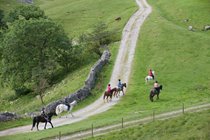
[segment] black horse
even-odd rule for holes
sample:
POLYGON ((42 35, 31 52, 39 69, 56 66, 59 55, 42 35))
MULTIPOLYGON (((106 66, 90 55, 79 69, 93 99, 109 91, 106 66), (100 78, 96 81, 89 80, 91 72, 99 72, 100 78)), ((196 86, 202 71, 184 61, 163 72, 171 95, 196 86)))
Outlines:
POLYGON ((36 127, 37 125, 37 130, 39 130, 38 126, 40 122, 45 123, 45 125, 44 129, 46 129, 46 126, 48 122, 50 123, 52 128, 53 128, 53 126, 51 122, 51 119, 54 114, 51 113, 46 115, 48 118, 46 118, 42 115, 37 116, 33 117, 33 122, 31 130, 34 130, 32 129, 36 126, 34 125, 37 124, 36 127))
POLYGON ((157 95, 157 99, 159 99, 160 90, 164 89, 163 88, 163 86, 161 84, 159 87, 155 89, 156 88, 154 88, 150 90, 150 94, 149 99, 150 97, 151 102, 153 102, 153 98, 156 94, 157 95))

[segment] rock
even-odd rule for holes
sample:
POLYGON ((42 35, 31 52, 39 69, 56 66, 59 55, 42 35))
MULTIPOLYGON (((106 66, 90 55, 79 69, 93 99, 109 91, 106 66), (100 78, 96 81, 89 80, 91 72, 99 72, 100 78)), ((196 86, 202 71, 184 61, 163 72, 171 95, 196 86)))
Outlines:
POLYGON ((20 118, 20 116, 15 113, 9 112, 3 112, 5 113, 0 113, 0 122, 3 122, 13 120, 20 118))

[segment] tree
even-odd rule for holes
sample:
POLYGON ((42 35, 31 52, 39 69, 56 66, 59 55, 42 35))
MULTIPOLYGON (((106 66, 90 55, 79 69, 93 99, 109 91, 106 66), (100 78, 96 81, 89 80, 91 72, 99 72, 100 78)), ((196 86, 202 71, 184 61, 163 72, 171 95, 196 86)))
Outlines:
POLYGON ((0 29, 4 27, 5 25, 4 20, 3 22, 4 14, 3 10, 0 9, 0 29))
POLYGON ((20 19, 18 18, 24 17, 26 20, 33 19, 45 18, 46 20, 47 16, 45 16, 44 11, 39 8, 39 7, 32 5, 22 5, 17 7, 9 13, 8 16, 5 17, 5 22, 9 22, 10 23, 15 22, 13 21, 20 19))
POLYGON ((102 53, 101 49, 105 46, 106 46, 112 42, 113 41, 113 37, 114 33, 113 31, 109 31, 108 28, 108 26, 104 23, 101 22, 99 23, 93 27, 93 31, 89 33, 83 34, 80 38, 80 43, 88 47, 89 52, 93 52, 97 54, 99 56, 103 55, 102 54, 102 53))
POLYGON ((28 20, 22 19, 13 22, 13 24, 9 25, 7 32, 5 33, 2 45, 3 46, 2 57, 2 77, 4 81, 11 84, 13 89, 18 89, 24 87, 31 89, 36 89, 42 93, 45 85, 48 86, 49 80, 53 73, 62 68, 66 62, 61 61, 68 55, 71 55, 72 47, 70 42, 62 27, 52 21, 48 19, 33 19, 28 20), (41 89, 37 88, 42 85, 41 89))

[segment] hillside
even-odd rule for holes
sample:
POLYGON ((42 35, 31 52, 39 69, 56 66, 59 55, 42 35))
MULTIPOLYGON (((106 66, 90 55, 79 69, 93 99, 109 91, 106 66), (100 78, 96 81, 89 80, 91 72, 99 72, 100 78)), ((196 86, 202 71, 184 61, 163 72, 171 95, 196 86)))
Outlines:
MULTIPOLYGON (((178 0, 173 2, 165 0, 159 1, 153 0, 149 0, 149 2, 153 8, 153 12, 144 24, 140 34, 139 40, 135 54, 135 59, 133 65, 133 70, 129 80, 129 84, 125 95, 118 104, 108 111, 92 117, 87 120, 81 121, 81 122, 49 130, 39 133, 39 135, 49 135, 53 132, 55 133, 60 131, 67 134, 87 129, 93 124, 97 127, 120 122, 123 117, 126 120, 131 120, 144 117, 150 115, 154 110, 157 114, 162 112, 171 111, 180 108, 184 105, 187 106, 191 106, 205 103, 210 101, 210 79, 208 75, 210 69, 209 56, 210 48, 209 43, 210 31, 202 31, 203 26, 210 23, 210 19, 206 18, 209 14, 209 1, 207 0, 202 1, 196 0, 178 0), (149 92, 153 85, 152 82, 145 84, 144 78, 147 74, 149 67, 155 70, 157 78, 160 84, 163 84, 163 90, 160 95, 160 99, 152 103, 148 99, 149 92), (189 24, 196 28, 194 32, 188 30, 189 24), (185 19, 191 19, 187 22, 184 22, 185 19)), ((166 124, 172 126, 171 121, 166 124)), ((136 129, 130 131, 137 131, 136 129)), ((148 139, 151 138, 149 134, 148 139)))

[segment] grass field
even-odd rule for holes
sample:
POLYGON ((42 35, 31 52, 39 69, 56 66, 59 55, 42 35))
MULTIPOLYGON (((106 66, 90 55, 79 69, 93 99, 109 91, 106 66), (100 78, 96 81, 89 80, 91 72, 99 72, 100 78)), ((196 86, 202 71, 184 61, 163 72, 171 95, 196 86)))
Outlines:
MULTIPOLYGON (((94 2, 94 6, 92 1, 82 1, 74 0, 68 1, 64 0, 58 1, 44 1, 40 0, 35 2, 35 4, 39 5, 46 13, 49 17, 63 25, 66 32, 71 36, 76 36, 84 32, 90 31, 92 27, 100 21, 104 22, 108 24, 109 28, 113 29, 117 29, 118 34, 116 34, 119 39, 121 34, 123 27, 130 16, 136 9, 135 2, 128 1, 124 0, 119 3, 118 1, 108 1, 102 0, 99 2, 94 2), (121 16, 122 20, 118 22, 114 21, 116 16, 121 16), (90 16, 90 18, 82 18, 83 22, 80 22, 81 18, 77 15, 84 16, 90 16), (81 13, 85 7, 89 7, 88 8, 85 13, 81 13), (104 18, 99 18, 101 14, 104 18), (105 4, 114 6, 110 7, 105 4), (71 13, 65 13, 69 11, 71 13), (103 16, 104 13, 107 16, 103 16)), ((65 79, 48 90, 44 99, 45 104, 49 104, 48 103, 64 97, 74 92, 78 89, 83 86, 89 72, 91 68, 96 61, 95 59, 93 62, 88 65, 84 66, 73 73, 69 74, 65 79)), ((0 111, 8 111, 20 113, 39 111, 42 106, 40 99, 33 96, 35 95, 24 96, 18 99, 16 97, 13 91, 8 89, 2 88, 0 90, 0 101, 1 105, 0 107, 0 111)), ((90 103, 98 97, 104 90, 110 78, 111 73, 113 64, 117 53, 118 43, 115 43, 109 46, 112 54, 112 59, 109 64, 98 79, 98 83, 95 90, 93 92, 93 96, 91 96, 86 100, 78 105, 75 109, 76 110, 90 103)), ((0 122, 1 126, 0 130, 20 125, 26 124, 30 124, 32 120, 27 120, 23 119, 25 120, 20 120, 16 123, 12 122, 5 123, 1 123, 0 122)), ((13 3, 6 1, 0 1, 0 4, 3 9, 8 12, 10 10, 15 6, 21 4, 14 1, 12 7, 3 7, 6 5, 10 5, 13 3)))
MULTIPOLYGON (((171 1, 165 0, 159 1, 153 0, 149 0, 149 2, 153 7, 153 12, 146 21, 143 26, 137 47, 133 64, 133 70, 130 79, 126 95, 121 100, 119 104, 118 104, 108 111, 92 117, 79 123, 77 123, 43 131, 30 133, 22 135, 21 134, 13 136, 3 137, 1 139, 11 139, 15 137, 17 139, 39 139, 57 135, 60 130, 62 134, 66 134, 90 128, 92 123, 96 127, 103 126, 108 124, 119 123, 123 117, 125 121, 145 117, 143 116, 151 115, 153 110, 154 110, 158 113, 169 111, 181 108, 183 103, 186 106, 191 106, 208 102, 210 101, 210 78, 208 74, 210 71, 210 50, 209 41, 210 33, 209 31, 205 32, 201 31, 203 25, 210 24, 210 19, 201 17, 208 17, 210 12, 209 9, 210 2, 206 0, 201 1, 197 0, 183 0, 171 1), (157 79, 164 89, 160 95, 160 100, 151 103, 148 98, 149 91, 152 87, 153 83, 145 84, 144 79, 149 68, 155 69, 157 79), (191 25, 197 28, 194 32, 188 31, 188 26, 191 25), (182 21, 187 18, 191 20, 187 23, 182 21)), ((176 139, 182 139, 185 131, 179 135, 171 130, 170 135, 166 135, 165 139, 174 134, 176 139)), ((149 128, 141 131, 145 134, 145 138, 149 139, 153 138, 145 131, 152 127, 152 125, 159 125, 155 123, 147 127, 149 128)), ((175 128, 175 123, 168 122, 165 127, 167 131, 168 125, 172 128, 175 128)), ((190 125, 186 127, 181 128, 187 130, 190 125)), ((128 132, 137 131, 138 129, 131 130, 128 132)), ((155 134, 163 130, 158 129, 155 134)), ((199 131, 194 131, 193 135, 199 131)), ((182 125, 181 120, 178 124, 182 125)), ((205 122, 204 118, 200 119, 205 122)))
POLYGON ((152 122, 145 124, 140 124, 134 127, 130 128, 125 128, 118 131, 112 132, 105 135, 99 136, 92 138, 88 138, 85 140, 139 140, 209 140, 210 138, 210 118, 209 116, 210 110, 206 111, 205 111, 197 113, 189 113, 179 117, 171 119, 152 122))
MULTIPOLYGON (((66 32, 71 36, 75 36, 80 34, 89 30, 96 24, 100 21, 107 23, 113 22, 109 26, 110 28, 114 28, 118 27, 118 38, 120 38, 120 34, 122 31, 124 25, 129 18, 131 14, 135 11, 136 7, 134 2, 129 2, 125 0, 121 1, 120 3, 116 1, 109 1, 103 0, 96 2, 92 0, 61 0, 57 1, 53 0, 47 1, 39 0, 34 2, 42 8, 42 9, 46 11, 46 15, 63 25, 66 32), (114 20, 116 16, 121 16, 122 20, 118 22, 114 20), (88 18, 82 18, 82 23, 80 16, 91 16, 88 18), (90 8, 85 10, 85 13, 81 13, 85 8, 90 8), (112 8, 106 5, 112 5, 112 8), (104 13, 107 16, 103 16, 104 13), (104 18, 99 18, 101 16, 104 18)), ((98 60, 94 60, 93 62, 86 66, 84 66, 73 73, 68 75, 62 82, 54 86, 48 90, 44 100, 47 105, 48 103, 66 96, 69 94, 74 92, 82 86, 83 86, 91 67, 98 60)), ((0 88, 0 103, 4 105, 0 107, 0 111, 15 111, 18 113, 24 113, 30 111, 36 111, 40 110, 41 106, 42 106, 40 100, 36 98, 32 95, 21 97, 23 98, 16 99, 15 94, 10 90, 0 88), (18 105, 18 111, 16 111, 18 105)), ((10 2, 6 3, 6 1, 1 1, 0 6, 12 4, 10 2)), ((15 1, 14 1, 14 6, 19 4, 15 1)), ((13 8, 8 8, 4 10, 8 10, 13 8)), ((101 88, 105 89, 105 85, 101 88)))

